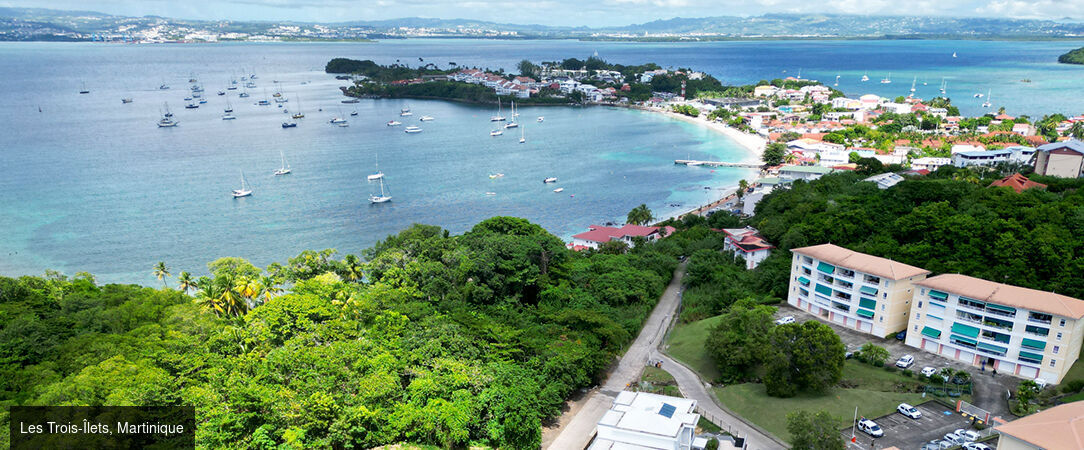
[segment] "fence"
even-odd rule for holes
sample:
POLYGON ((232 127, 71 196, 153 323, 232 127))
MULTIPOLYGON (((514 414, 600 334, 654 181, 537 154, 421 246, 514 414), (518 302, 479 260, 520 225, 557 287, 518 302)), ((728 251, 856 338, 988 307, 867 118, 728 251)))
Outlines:
POLYGON ((978 423, 987 424, 990 419, 990 413, 985 410, 967 402, 961 400, 956 403, 956 411, 978 423))
POLYGON ((728 424, 712 415, 697 404, 695 411, 702 417, 720 428, 725 433, 733 438, 736 447, 743 449, 747 449, 745 438, 738 436, 735 432, 730 424, 728 424))

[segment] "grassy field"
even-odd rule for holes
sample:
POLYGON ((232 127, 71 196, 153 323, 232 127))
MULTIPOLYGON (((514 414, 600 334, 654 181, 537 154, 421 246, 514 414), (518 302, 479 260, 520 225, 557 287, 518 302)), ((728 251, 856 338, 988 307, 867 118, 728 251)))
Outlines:
POLYGON ((707 382, 719 378, 719 373, 713 361, 706 351, 705 343, 711 328, 718 322, 720 316, 710 318, 685 324, 680 324, 672 330, 668 343, 667 354, 687 365, 701 375, 707 382))
POLYGON ((716 396, 727 408, 784 440, 790 442, 790 436, 786 429, 786 412, 805 409, 811 411, 825 410, 840 420, 839 427, 841 428, 852 419, 856 405, 860 416, 876 417, 893 412, 899 403, 905 402, 914 404, 922 400, 921 394, 884 392, 874 390, 833 388, 820 395, 801 394, 791 398, 778 398, 767 396, 763 385, 747 383, 714 389, 716 396))

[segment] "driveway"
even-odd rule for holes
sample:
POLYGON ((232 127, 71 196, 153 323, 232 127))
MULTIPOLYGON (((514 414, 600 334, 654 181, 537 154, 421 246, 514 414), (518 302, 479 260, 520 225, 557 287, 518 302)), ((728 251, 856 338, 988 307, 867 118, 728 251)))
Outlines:
POLYGON ((1009 421, 1016 417, 1009 413, 1006 397, 1007 390, 1015 391, 1022 379, 1007 375, 994 375, 989 371, 984 372, 977 368, 965 363, 947 358, 905 345, 903 341, 883 338, 867 334, 827 321, 784 303, 779 308, 776 317, 793 316, 799 324, 813 319, 832 327, 849 351, 857 350, 864 344, 871 342, 888 350, 890 354, 887 364, 891 364, 904 355, 909 354, 915 358, 915 363, 910 369, 917 373, 924 367, 934 367, 939 371, 946 366, 958 370, 965 370, 971 374, 973 382, 973 401, 975 405, 988 411, 992 416, 999 416, 1009 421))

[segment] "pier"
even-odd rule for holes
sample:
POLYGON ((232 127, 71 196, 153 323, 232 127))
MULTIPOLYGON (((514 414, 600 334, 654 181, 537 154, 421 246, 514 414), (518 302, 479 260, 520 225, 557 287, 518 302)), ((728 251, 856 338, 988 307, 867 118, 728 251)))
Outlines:
POLYGON ((687 160, 675 160, 674 163, 676 164, 690 166, 697 166, 726 167, 747 168, 758 169, 762 167, 762 164, 746 163, 739 163, 725 162, 709 161, 687 160))

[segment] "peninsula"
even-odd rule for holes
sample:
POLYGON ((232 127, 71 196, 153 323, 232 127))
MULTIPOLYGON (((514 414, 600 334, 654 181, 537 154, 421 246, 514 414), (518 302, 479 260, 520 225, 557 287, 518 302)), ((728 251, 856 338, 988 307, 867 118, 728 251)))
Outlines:
POLYGON ((1065 54, 1061 55, 1058 59, 1058 63, 1084 65, 1084 47, 1082 47, 1071 51, 1065 54))

